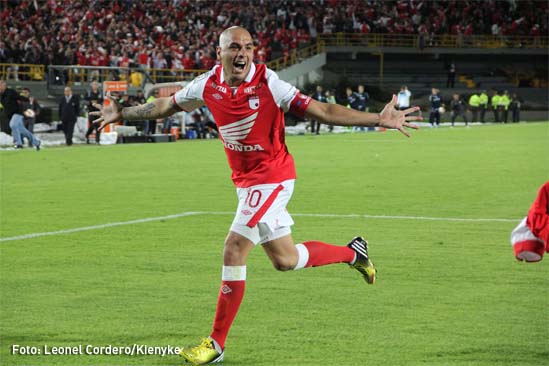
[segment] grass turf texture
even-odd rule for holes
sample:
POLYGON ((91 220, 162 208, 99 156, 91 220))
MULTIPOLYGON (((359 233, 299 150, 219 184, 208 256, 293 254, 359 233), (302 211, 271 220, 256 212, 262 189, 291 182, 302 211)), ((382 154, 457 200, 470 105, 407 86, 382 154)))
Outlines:
MULTIPOLYGON (((296 241, 317 239, 342 245, 359 233, 369 238, 372 257, 380 271, 376 286, 366 286, 359 275, 342 264, 287 273, 275 272, 260 247, 253 251, 248 262, 248 280, 245 298, 227 342, 225 365, 546 365, 549 357, 549 258, 535 265, 515 262, 509 243, 509 233, 525 215, 539 187, 549 176, 549 123, 532 123, 516 125, 422 129, 409 140, 393 132, 289 137, 287 142, 296 162, 299 177, 289 209, 291 213, 393 215, 450 218, 516 218, 516 222, 480 221, 465 222, 444 220, 295 216, 294 237, 296 241)), ((0 365, 182 365, 178 356, 80 356, 10 355, 12 344, 35 346, 116 345, 182 346, 192 344, 209 334, 219 287, 223 239, 232 220, 232 214, 200 215, 20 240, 0 242, 0 365)), ((96 146, 1 152, 1 238, 195 211, 234 212, 237 202, 220 141, 186 141, 168 144, 96 146)))

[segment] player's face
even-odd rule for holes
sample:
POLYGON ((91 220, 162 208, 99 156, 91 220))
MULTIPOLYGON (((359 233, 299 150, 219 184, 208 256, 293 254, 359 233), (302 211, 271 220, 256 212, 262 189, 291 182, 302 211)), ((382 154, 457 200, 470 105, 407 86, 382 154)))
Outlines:
POLYGON ((220 45, 217 50, 217 56, 221 61, 226 82, 231 86, 239 86, 244 80, 250 70, 253 59, 253 41, 249 32, 243 29, 236 29, 222 36, 220 40, 220 45))

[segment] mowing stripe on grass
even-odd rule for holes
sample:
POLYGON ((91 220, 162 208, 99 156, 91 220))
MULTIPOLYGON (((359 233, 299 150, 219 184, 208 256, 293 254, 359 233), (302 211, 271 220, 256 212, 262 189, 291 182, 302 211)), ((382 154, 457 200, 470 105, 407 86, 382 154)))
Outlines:
MULTIPOLYGON (((10 237, 0 238, 0 242, 7 241, 21 240, 39 237, 65 234, 93 230, 101 229, 118 226, 144 223, 149 222, 175 219, 182 217, 200 215, 234 215, 234 212, 207 212, 195 211, 193 212, 184 212, 176 214, 164 216, 139 219, 127 221, 110 223, 48 232, 26 234, 10 237)), ((439 217, 412 216, 392 215, 378 215, 356 214, 320 214, 292 213, 292 216, 301 217, 319 217, 342 218, 386 219, 409 220, 441 221, 460 222, 514 222, 518 223, 521 219, 489 218, 461 218, 439 217)))

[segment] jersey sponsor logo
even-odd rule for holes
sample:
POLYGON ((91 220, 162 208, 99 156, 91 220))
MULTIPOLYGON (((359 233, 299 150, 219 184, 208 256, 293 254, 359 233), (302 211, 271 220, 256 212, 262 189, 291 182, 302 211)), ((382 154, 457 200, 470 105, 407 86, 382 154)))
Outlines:
POLYGON ((218 93, 216 93, 211 96, 215 97, 213 98, 217 100, 221 100, 224 98, 218 93))
POLYGON ((249 210, 243 210, 240 212, 244 215, 251 215, 254 213, 249 210))
POLYGON ((214 82, 211 82, 211 87, 214 89, 223 93, 227 93, 227 88, 223 86, 219 85, 214 82))
POLYGON ((241 151, 245 152, 254 151, 261 151, 265 149, 259 144, 249 145, 242 144, 239 140, 244 140, 248 135, 254 126, 258 113, 258 112, 255 113, 238 121, 219 127, 219 131, 223 139, 223 143, 226 148, 235 151, 241 151))
POLYGON ((255 92, 256 86, 251 86, 244 88, 244 94, 254 94, 255 92))

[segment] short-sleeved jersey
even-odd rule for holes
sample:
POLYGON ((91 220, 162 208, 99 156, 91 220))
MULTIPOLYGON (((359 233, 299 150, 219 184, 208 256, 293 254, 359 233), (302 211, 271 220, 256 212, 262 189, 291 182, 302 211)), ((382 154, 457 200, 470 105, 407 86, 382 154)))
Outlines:
POLYGON ((241 85, 234 89, 225 82, 221 65, 214 66, 210 71, 199 76, 173 96, 176 105, 191 110, 204 104, 209 108, 217 126, 232 172, 232 180, 237 187, 244 188, 260 184, 279 183, 296 177, 294 162, 285 145, 285 133, 284 112, 289 111, 299 116, 303 115, 310 102, 311 98, 302 94, 293 86, 279 79, 275 72, 262 65, 252 64, 248 75, 241 85))

